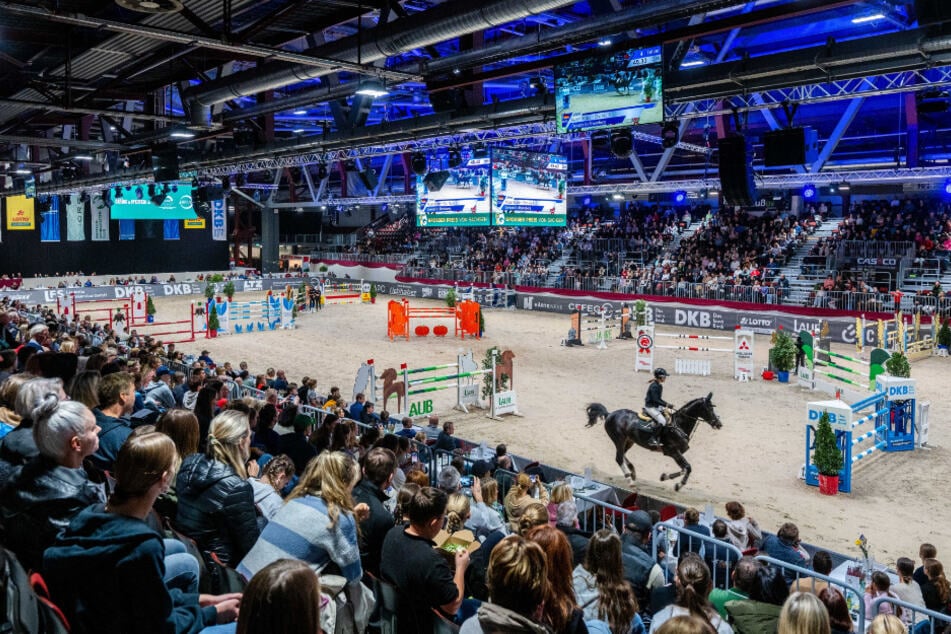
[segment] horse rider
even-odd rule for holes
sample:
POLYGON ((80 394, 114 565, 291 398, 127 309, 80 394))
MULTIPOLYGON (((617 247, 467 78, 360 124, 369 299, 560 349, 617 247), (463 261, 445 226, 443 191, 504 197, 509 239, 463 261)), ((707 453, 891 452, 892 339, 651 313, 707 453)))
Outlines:
POLYGON ((644 412, 650 416, 655 422, 651 429, 652 437, 650 441, 651 448, 662 447, 661 434, 657 432, 668 423, 664 412, 664 408, 672 408, 671 404, 667 402, 662 398, 663 388, 663 384, 669 375, 667 371, 663 368, 658 368, 653 371, 654 378, 650 381, 645 400, 644 412))

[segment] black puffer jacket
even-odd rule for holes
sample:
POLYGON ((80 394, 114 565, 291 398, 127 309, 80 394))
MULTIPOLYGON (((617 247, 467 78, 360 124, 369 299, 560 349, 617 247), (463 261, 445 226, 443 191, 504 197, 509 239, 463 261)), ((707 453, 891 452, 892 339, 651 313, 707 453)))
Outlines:
POLYGON ((181 532, 195 540, 202 552, 214 552, 225 565, 236 566, 256 542, 259 532, 252 488, 248 482, 240 478, 230 466, 201 454, 192 454, 185 459, 179 471, 176 482, 178 501, 176 526, 181 532))
POLYGON ((4 545, 13 550, 26 569, 39 570, 44 550, 53 544, 77 514, 88 506, 106 501, 102 486, 90 482, 84 470, 65 467, 44 456, 39 456, 14 470, 0 497, 0 520, 2 524, 2 538, 4 545))

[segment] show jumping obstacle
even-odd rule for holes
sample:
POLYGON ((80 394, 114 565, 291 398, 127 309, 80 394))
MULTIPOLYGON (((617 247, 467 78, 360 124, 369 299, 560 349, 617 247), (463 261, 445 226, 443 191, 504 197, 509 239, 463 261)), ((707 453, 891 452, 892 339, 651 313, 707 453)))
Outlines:
POLYGON ((370 284, 362 281, 358 282, 350 282, 346 283, 336 282, 325 282, 321 283, 321 305, 334 304, 369 304, 371 300, 370 295, 370 284))
POLYGON ((358 370, 353 389, 353 399, 359 393, 363 393, 381 409, 388 409, 391 398, 396 397, 395 417, 408 416, 412 418, 427 416, 435 412, 432 393, 447 390, 455 390, 456 394, 454 408, 467 413, 470 406, 480 407, 481 383, 476 377, 488 375, 495 377, 492 382, 489 417, 495 418, 508 413, 517 414, 517 400, 512 385, 512 361, 515 355, 509 349, 493 357, 492 368, 480 369, 471 352, 457 355, 457 362, 418 368, 409 368, 407 364, 401 364, 399 371, 389 367, 376 376, 374 362, 371 358, 358 370), (503 392, 501 377, 503 373, 508 377, 508 385, 503 392), (447 374, 432 374, 446 370, 455 370, 447 374))
POLYGON ((218 334, 236 334, 271 331, 279 329, 291 329, 295 327, 293 314, 294 306, 294 297, 284 294, 279 295, 269 294, 264 300, 245 302, 223 301, 209 300, 205 308, 207 316, 210 304, 214 303, 219 322, 218 334))
MULTIPOLYGON (((389 300, 388 308, 387 336, 392 340, 397 337, 403 337, 409 341, 412 320, 453 320, 454 335, 464 339, 467 335, 479 339, 481 335, 479 324, 480 308, 478 303, 471 301, 458 302, 455 307, 422 307, 411 308, 408 300, 389 300)), ((418 338, 429 335, 430 329, 427 325, 419 324, 412 331, 418 338)), ((444 336, 448 334, 448 326, 444 324, 433 326, 432 331, 435 336, 444 336)))
POLYGON ((816 334, 803 329, 799 334, 802 341, 804 365, 798 368, 798 382, 800 386, 834 395, 844 393, 854 400, 864 399, 868 392, 876 390, 876 378, 885 372, 885 363, 890 357, 888 352, 880 348, 873 348, 867 361, 837 352, 831 351, 831 338, 823 337, 821 333, 828 330, 824 324, 816 334))
POLYGON ((812 454, 815 449, 816 426, 822 413, 828 414, 830 424, 835 432, 837 444, 843 453, 843 466, 839 473, 839 491, 851 493, 854 470, 874 455, 886 452, 911 451, 916 448, 916 391, 914 379, 910 379, 881 375, 876 378, 876 393, 851 405, 839 400, 808 403, 807 408, 804 477, 807 484, 818 487, 818 470, 812 462, 812 454), (867 431, 858 428, 871 424, 867 431), (863 414, 866 409, 872 410, 863 414))
POLYGON ((56 303, 56 313, 70 322, 82 320, 86 317, 98 322, 107 322, 110 329, 121 330, 147 323, 148 318, 147 309, 148 296, 142 289, 133 291, 132 298, 91 300, 77 300, 75 293, 69 293, 67 297, 57 296, 56 303), (121 318, 116 317, 121 314, 121 318))
POLYGON ((192 301, 188 319, 172 321, 154 321, 143 323, 135 322, 134 327, 140 336, 148 336, 164 344, 173 343, 183 343, 194 342, 196 338, 196 305, 192 301), (174 336, 174 339, 169 339, 168 336, 174 336))
POLYGON ((612 310, 605 308, 593 314, 586 314, 577 309, 571 316, 571 323, 567 339, 561 343, 566 346, 583 346, 582 333, 589 333, 586 337, 588 343, 597 344, 597 349, 607 349, 607 341, 614 338, 623 339, 631 338, 630 332, 631 326, 631 314, 629 306, 622 305, 620 313, 615 315, 612 310), (612 330, 618 328, 616 336, 612 330))
POLYGON ((710 376, 712 372, 712 360, 708 358, 685 358, 680 354, 701 353, 730 353, 733 357, 733 371, 735 379, 741 381, 753 380, 754 372, 754 362, 753 357, 755 338, 753 331, 736 328, 733 336, 694 335, 682 333, 657 333, 652 325, 637 326, 635 338, 636 349, 635 362, 635 372, 643 370, 651 373, 654 368, 654 349, 677 350, 679 355, 675 359, 675 372, 678 374, 710 376), (733 341, 733 348, 710 347, 700 343, 706 341, 733 341), (677 340, 678 345, 659 345, 655 343, 655 338, 667 338, 677 340))

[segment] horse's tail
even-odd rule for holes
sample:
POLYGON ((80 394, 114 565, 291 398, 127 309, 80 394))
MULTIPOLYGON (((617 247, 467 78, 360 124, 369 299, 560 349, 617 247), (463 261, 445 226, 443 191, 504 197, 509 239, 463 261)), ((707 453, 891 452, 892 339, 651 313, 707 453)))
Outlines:
POLYGON ((601 419, 605 419, 609 413, 605 406, 599 403, 590 403, 586 409, 588 420, 586 427, 594 426, 601 419))

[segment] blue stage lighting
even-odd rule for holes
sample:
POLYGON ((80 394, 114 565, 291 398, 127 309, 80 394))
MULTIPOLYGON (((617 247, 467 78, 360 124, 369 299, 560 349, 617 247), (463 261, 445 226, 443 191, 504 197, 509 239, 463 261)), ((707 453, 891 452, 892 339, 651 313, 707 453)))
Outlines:
POLYGON ((944 193, 947 195, 951 195, 951 179, 949 179, 945 182, 944 187, 944 193))
POLYGON ((802 195, 805 200, 811 200, 816 198, 818 192, 814 184, 808 184, 803 187, 802 195))
POLYGON ((675 191, 673 198, 675 203, 680 204, 684 203, 687 199, 687 191, 675 191))

